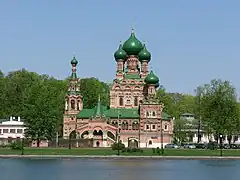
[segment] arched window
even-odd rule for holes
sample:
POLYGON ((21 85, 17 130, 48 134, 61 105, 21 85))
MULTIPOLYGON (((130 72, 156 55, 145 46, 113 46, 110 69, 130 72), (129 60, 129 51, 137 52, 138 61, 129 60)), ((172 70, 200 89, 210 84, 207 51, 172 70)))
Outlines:
POLYGON ((118 123, 115 121, 114 122, 113 120, 112 125, 116 127, 118 126, 118 123))
POLYGON ((139 128, 139 123, 137 122, 133 122, 132 125, 132 130, 138 130, 139 128))
POLYGON ((137 121, 136 126, 136 130, 139 130, 139 123, 137 121))
POLYGON ((134 97, 134 106, 138 106, 138 97, 134 97))
POLYGON ((168 125, 166 124, 165 123, 164 130, 168 130, 168 125))
POLYGON ((78 100, 77 103, 77 110, 80 110, 80 100, 78 100))
POLYGON ((147 110, 146 117, 149 117, 149 112, 147 110))
POLYGON ((128 123, 127 122, 123 122, 122 125, 122 130, 128 130, 128 123))
POLYGON ((75 100, 71 100, 71 109, 74 110, 75 108, 75 100))
POLYGON ((152 145, 152 141, 150 139, 149 141, 149 145, 152 145))
POLYGON ((155 111, 153 111, 152 114, 153 117, 157 116, 156 115, 155 111))
POLYGON ((119 105, 122 106, 123 106, 123 97, 119 97, 119 105))

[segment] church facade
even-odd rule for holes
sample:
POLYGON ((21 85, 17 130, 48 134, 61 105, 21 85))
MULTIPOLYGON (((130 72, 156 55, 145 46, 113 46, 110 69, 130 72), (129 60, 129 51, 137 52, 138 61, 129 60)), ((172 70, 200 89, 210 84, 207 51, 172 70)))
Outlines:
POLYGON ((142 44, 135 35, 134 30, 132 30, 130 37, 122 44, 121 42, 118 49, 114 54, 114 57, 116 61, 116 75, 110 89, 110 106, 108 107, 101 104, 101 97, 99 96, 98 102, 94 108, 90 109, 83 109, 83 98, 80 91, 79 83, 80 79, 77 77, 76 68, 78 62, 74 56, 71 62, 72 68, 72 73, 67 94, 66 93, 63 131, 63 135, 67 140, 72 132, 76 133, 78 138, 93 140, 93 147, 109 147, 115 142, 121 141, 127 147, 139 147, 143 148, 162 147, 166 144, 171 143, 173 135, 173 118, 162 111, 164 110, 164 105, 158 102, 155 97, 157 88, 159 87, 159 78, 155 75, 153 71, 149 71, 148 63, 151 59, 151 54, 147 49, 145 44, 142 44))

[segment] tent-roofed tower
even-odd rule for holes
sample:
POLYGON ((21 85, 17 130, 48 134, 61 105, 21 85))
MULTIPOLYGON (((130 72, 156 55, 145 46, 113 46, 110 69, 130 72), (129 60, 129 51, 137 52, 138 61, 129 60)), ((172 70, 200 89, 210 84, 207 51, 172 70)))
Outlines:
POLYGON ((77 68, 78 62, 75 56, 74 55, 71 61, 72 70, 71 75, 69 78, 68 90, 66 95, 65 98, 65 106, 64 121, 64 125, 63 136, 69 136, 69 135, 72 131, 76 130, 76 117, 78 113, 82 110, 83 106, 82 96, 80 92, 80 80, 77 76, 77 68))

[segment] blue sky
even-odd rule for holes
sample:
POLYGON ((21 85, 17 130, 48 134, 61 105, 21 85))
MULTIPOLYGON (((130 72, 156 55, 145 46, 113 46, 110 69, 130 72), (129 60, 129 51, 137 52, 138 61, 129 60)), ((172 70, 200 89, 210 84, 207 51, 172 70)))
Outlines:
POLYGON ((200 84, 209 83, 211 79, 218 78, 231 81, 240 93, 240 83, 237 72, 240 66, 240 20, 240 0, 203 0, 199 1, 187 0, 151 1, 135 0, 123 0, 119 1, 107 0, 96 1, 90 0, 21 0, 1 0, 0 7, 0 69, 5 73, 23 68, 43 74, 49 74, 61 80, 70 74, 71 68, 69 63, 74 52, 79 62, 78 73, 79 77, 97 77, 101 80, 109 82, 115 77, 116 66, 113 55, 119 45, 120 40, 125 41, 130 35, 131 27, 134 21, 136 35, 141 40, 147 42, 147 48, 152 54, 152 59, 150 65, 160 79, 161 84, 169 91, 174 92, 193 93, 195 88, 200 84))

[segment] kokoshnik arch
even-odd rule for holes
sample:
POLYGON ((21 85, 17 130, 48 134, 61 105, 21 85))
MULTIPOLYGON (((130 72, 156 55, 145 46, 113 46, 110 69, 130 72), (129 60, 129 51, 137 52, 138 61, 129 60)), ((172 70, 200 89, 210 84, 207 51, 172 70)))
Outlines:
POLYGON ((153 71, 149 71, 148 65, 151 58, 151 54, 147 49, 145 44, 143 44, 137 39, 133 29, 130 36, 123 44, 121 42, 118 49, 114 54, 117 66, 116 71, 116 76, 113 81, 110 91, 110 107, 102 106, 100 95, 96 106, 92 109, 83 109, 83 98, 80 91, 79 82, 76 72, 76 67, 78 62, 74 56, 71 62, 72 68, 72 73, 67 94, 66 93, 63 134, 65 139, 69 138, 71 132, 76 132, 79 138, 88 139, 93 139, 93 147, 109 147, 120 138, 120 141, 129 147, 160 147, 166 144, 171 143, 173 135, 173 121, 172 117, 163 112, 163 104, 159 103, 155 98, 156 90, 159 86, 159 78, 155 75, 153 71))

